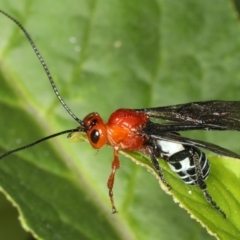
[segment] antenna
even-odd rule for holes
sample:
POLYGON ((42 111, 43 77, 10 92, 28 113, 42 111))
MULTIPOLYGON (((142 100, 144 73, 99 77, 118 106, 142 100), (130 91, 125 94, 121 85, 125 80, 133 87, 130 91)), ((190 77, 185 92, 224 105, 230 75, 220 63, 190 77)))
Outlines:
POLYGON ((78 129, 74 129, 66 130, 62 131, 48 136, 40 139, 36 141, 21 147, 11 150, 7 152, 2 155, 0 155, 0 160, 5 157, 16 152, 23 150, 27 148, 29 148, 39 143, 54 137, 68 133, 77 132, 81 132, 82 129, 80 128, 76 128, 78 129))
POLYGON ((57 97, 62 105, 71 116, 82 126, 84 126, 84 125, 83 121, 78 118, 70 109, 64 101, 60 95, 56 86, 54 82, 50 72, 46 64, 39 51, 34 43, 32 39, 28 33, 22 25, 14 18, 2 10, 0 8, 0 13, 1 13, 7 17, 11 20, 20 28, 27 38, 33 49, 41 64, 45 71, 53 89, 57 97))

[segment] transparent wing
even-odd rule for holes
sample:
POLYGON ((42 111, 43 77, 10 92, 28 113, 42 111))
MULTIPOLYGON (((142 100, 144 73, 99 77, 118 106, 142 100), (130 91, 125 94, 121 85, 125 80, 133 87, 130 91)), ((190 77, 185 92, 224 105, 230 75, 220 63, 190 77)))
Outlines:
POLYGON ((229 150, 221 147, 217 145, 211 143, 203 142, 205 141, 196 140, 179 135, 169 132, 164 132, 158 135, 158 134, 150 132, 143 132, 149 137, 153 139, 160 140, 162 140, 177 143, 186 145, 191 146, 193 146, 208 150, 217 154, 224 156, 240 159, 240 155, 229 150))
POLYGON ((159 119, 171 121, 171 123, 161 125, 170 128, 177 129, 172 131, 179 131, 195 129, 216 130, 235 130, 240 131, 240 101, 206 101, 204 102, 195 102, 183 104, 162 107, 141 109, 136 109, 136 111, 146 113, 150 118, 155 119, 159 119))

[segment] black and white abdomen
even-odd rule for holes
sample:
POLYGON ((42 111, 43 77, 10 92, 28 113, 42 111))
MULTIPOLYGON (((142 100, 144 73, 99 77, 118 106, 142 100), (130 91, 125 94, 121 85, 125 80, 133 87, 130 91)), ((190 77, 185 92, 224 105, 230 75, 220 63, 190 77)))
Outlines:
POLYGON ((167 162, 172 171, 176 172, 183 181, 187 184, 193 185, 197 184, 196 167, 194 160, 199 162, 199 165, 201 169, 201 177, 203 181, 207 178, 209 174, 210 166, 209 162, 205 154, 197 148, 192 146, 185 145, 159 140, 157 142, 157 147, 160 152, 160 156, 167 162))

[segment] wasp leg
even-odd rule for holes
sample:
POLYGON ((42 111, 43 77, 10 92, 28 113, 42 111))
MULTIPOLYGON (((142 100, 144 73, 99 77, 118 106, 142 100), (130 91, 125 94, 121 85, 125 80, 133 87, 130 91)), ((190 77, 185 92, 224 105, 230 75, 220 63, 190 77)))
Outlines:
POLYGON ((112 162, 112 170, 110 175, 108 179, 107 185, 109 190, 109 196, 112 207, 112 214, 117 213, 116 206, 115 208, 114 202, 113 191, 114 179, 116 171, 120 166, 120 162, 118 152, 118 150, 114 150, 114 158, 112 162))
POLYGON ((196 177, 196 183, 201 190, 203 191, 206 201, 210 203, 212 207, 216 209, 223 217, 224 218, 226 218, 226 215, 220 208, 212 198, 210 194, 209 194, 207 190, 207 186, 202 177, 202 172, 199 160, 198 158, 200 157, 196 153, 192 155, 193 160, 195 165, 196 177))
POLYGON ((154 153, 153 149, 149 146, 148 145, 147 150, 149 155, 151 159, 153 165, 156 170, 157 171, 160 178, 162 182, 168 189, 169 190, 171 190, 172 189, 170 185, 167 183, 165 179, 161 168, 157 159, 156 155, 154 153))

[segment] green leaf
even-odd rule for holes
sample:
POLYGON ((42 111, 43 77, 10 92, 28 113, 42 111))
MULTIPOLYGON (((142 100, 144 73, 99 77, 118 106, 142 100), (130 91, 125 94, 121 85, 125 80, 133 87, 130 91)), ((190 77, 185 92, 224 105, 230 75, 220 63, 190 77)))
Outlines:
MULTIPOLYGON (((203 226, 207 227, 208 231, 223 239, 233 239, 238 237, 240 226, 237 214, 240 202, 240 195, 238 189, 238 180, 240 174, 238 164, 239 164, 237 159, 233 159, 220 157, 214 157, 212 156, 208 158, 211 162, 212 171, 207 181, 208 187, 208 191, 213 198, 213 200, 217 202, 218 206, 227 214, 227 219, 223 218, 223 216, 213 208, 211 206, 205 199, 201 190, 196 187, 189 186, 182 183, 176 175, 169 168, 166 164, 163 164, 166 179, 169 184, 175 188, 170 191, 167 190, 160 180, 160 184, 167 193, 173 196, 175 201, 179 202, 181 207, 187 210, 193 218, 200 222, 203 226)), ((127 156, 133 159, 138 164, 148 168, 154 173, 158 180, 158 175, 152 168, 147 159, 143 156, 136 156, 134 153, 127 156)))
MULTIPOLYGON (((81 119, 90 112, 97 110, 106 121, 112 112, 119 108, 139 108, 215 99, 230 100, 239 100, 240 60, 239 54, 240 46, 239 22, 233 5, 226 1, 218 0, 213 3, 206 0, 163 1, 83 1, 69 0, 66 6, 66 1, 0 1, 1 8, 19 20, 30 33, 49 67, 61 95, 73 112, 81 119)), ((173 202, 172 198, 161 190, 155 177, 138 165, 144 164, 152 169, 149 160, 135 153, 131 153, 138 164, 121 155, 122 164, 117 173, 114 189, 115 203, 119 213, 112 216, 106 183, 110 172, 113 155, 111 148, 105 148, 96 153, 87 143, 68 143, 66 137, 61 136, 5 158, 0 165, 0 185, 2 190, 17 208, 20 215, 21 224, 37 238, 46 240, 69 239, 177 239, 213 239, 196 221, 191 219, 188 213, 173 202)), ((0 154, 54 133, 77 126, 56 98, 46 76, 26 39, 18 28, 6 17, 0 14, 0 133, 0 154)), ((236 160, 211 157, 211 173, 206 183, 213 198, 229 218, 224 220, 205 200, 202 193, 197 187, 187 186, 161 161, 167 181, 173 187, 172 194, 181 204, 214 234, 221 239, 238 239, 239 226, 238 221, 239 195, 238 186, 240 163, 236 160)), ((225 132, 200 132, 185 133, 189 137, 216 143, 239 153, 239 133, 225 132)))

